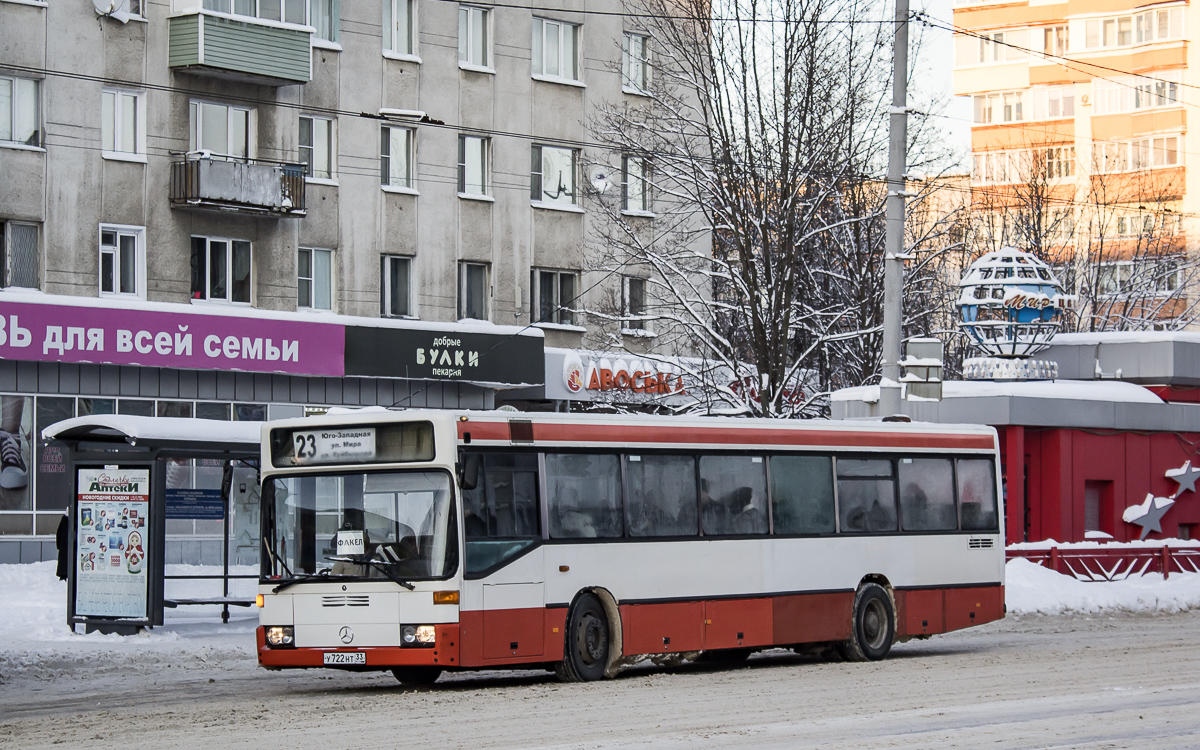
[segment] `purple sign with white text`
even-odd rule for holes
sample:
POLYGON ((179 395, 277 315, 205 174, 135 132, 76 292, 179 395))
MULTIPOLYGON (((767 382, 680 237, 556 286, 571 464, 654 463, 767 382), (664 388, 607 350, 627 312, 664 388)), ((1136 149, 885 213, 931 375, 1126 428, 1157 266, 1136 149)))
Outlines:
POLYGON ((345 328, 337 324, 211 314, 206 312, 179 313, 147 310, 23 303, 0 301, 0 359, 130 365, 191 369, 208 369, 304 375, 344 376, 345 328))

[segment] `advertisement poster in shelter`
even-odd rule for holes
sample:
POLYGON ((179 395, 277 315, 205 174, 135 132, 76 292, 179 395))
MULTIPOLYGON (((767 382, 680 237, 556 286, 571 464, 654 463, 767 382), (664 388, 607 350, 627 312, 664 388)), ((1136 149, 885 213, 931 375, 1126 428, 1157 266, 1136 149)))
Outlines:
POLYGON ((75 613, 79 615, 120 618, 144 618, 148 616, 148 578, 146 560, 148 548, 149 468, 127 469, 104 467, 78 470, 77 500, 75 613))

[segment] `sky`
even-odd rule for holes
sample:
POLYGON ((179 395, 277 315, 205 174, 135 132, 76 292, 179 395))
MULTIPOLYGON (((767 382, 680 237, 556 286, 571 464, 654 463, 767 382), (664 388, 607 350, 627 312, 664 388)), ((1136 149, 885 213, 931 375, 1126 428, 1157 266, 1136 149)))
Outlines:
MULTIPOLYGON (((928 84, 930 92, 943 94, 950 100, 944 113, 949 119, 941 119, 941 126, 962 157, 958 165, 959 170, 969 169, 971 103, 969 97, 952 97, 954 48, 952 33, 947 30, 926 28, 920 30, 924 37, 925 57, 929 63, 929 72, 933 75, 917 77, 928 84)), ((921 9, 929 15, 947 24, 952 22, 953 0, 913 0, 912 9, 921 9)))

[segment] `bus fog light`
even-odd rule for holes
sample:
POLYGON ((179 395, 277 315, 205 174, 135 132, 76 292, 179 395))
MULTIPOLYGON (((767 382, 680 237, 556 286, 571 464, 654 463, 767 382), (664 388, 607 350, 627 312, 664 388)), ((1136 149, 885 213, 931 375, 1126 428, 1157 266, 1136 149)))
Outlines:
POLYGON ((294 628, 291 626, 271 626, 266 629, 266 641, 272 647, 288 647, 294 645, 294 628))
POLYGON ((415 626, 404 626, 401 631, 402 639, 405 644, 412 644, 416 643, 416 632, 417 630, 415 626))

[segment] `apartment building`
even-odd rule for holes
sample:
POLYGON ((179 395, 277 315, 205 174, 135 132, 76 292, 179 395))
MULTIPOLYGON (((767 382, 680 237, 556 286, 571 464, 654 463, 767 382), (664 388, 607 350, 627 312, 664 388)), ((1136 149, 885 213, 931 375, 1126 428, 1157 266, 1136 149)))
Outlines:
POLYGON ((1195 270, 1194 250, 1186 236, 1200 211, 1200 186, 1196 170, 1187 168, 1188 159, 1200 158, 1200 141, 1187 127, 1199 82, 1193 44, 1199 20, 1186 2, 1137 4, 1129 0, 1075 1, 1049 3, 957 0, 954 15, 956 51, 954 93, 972 98, 972 201, 978 220, 980 245, 1020 244, 1047 257, 1076 289, 1090 285, 1096 321, 1119 313, 1169 320, 1187 305, 1176 291, 1195 270), (1031 231, 1015 231, 1019 221, 1037 223, 1031 231))
POLYGON ((648 160, 589 146, 588 117, 603 103, 637 107, 649 100, 651 43, 618 2, 542 2, 536 7, 429 0, 126 0, 114 3, 0 0, 0 402, 0 539, 25 541, 18 554, 0 542, 0 562, 43 557, 70 491, 35 438, 42 427, 75 414, 114 413, 252 420, 297 415, 339 405, 491 408, 514 388, 534 397, 547 378, 545 347, 580 351, 585 361, 624 332, 633 351, 654 351, 640 269, 616 275, 589 270, 585 250, 599 220, 585 200, 592 165, 611 164, 625 214, 649 228, 654 219, 648 160), (614 301, 622 307, 597 324, 580 313, 614 301))

